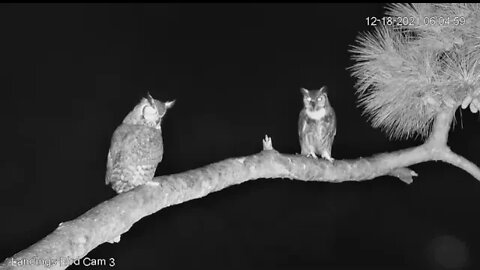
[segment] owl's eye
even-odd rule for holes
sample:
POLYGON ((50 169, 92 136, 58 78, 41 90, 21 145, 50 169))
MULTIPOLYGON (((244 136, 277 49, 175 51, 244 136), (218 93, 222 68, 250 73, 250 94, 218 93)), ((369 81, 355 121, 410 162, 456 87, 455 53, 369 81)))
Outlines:
POLYGON ((157 117, 158 119, 158 113, 156 109, 151 106, 146 105, 143 110, 143 115, 145 119, 151 121, 156 120, 157 117))
POLYGON ((321 96, 317 98, 317 101, 323 101, 323 98, 325 97, 321 96))
POLYGON ((310 97, 306 97, 306 101, 310 102, 311 100, 311 98, 310 97))

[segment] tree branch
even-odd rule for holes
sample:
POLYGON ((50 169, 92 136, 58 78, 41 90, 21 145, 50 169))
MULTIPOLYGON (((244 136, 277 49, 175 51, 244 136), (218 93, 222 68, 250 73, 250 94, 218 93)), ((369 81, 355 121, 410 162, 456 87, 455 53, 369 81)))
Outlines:
POLYGON ((100 204, 74 220, 62 223, 50 234, 35 244, 7 259, 0 265, 0 269, 65 269, 68 265, 68 260, 81 258, 100 244, 107 242, 113 243, 120 240, 120 235, 128 231, 135 222, 166 207, 205 196, 210 193, 250 180, 265 178, 285 178, 296 180, 339 183, 347 181, 363 181, 386 175, 394 176, 407 183, 411 183, 416 173, 406 167, 415 164, 432 160, 441 160, 462 168, 480 181, 480 170, 476 165, 452 152, 446 144, 450 125, 454 114, 453 109, 438 114, 433 126, 431 135, 425 144, 419 146, 393 152, 378 154, 371 157, 348 160, 336 160, 332 163, 322 159, 314 159, 299 155, 281 154, 273 149, 270 138, 264 139, 264 150, 257 154, 244 157, 232 158, 196 169, 173 175, 161 176, 154 178, 160 185, 144 185, 122 194, 100 204))
POLYGON ((440 160, 450 164, 458 167, 466 171, 478 180, 480 180, 480 169, 473 163, 461 156, 451 151, 447 144, 449 130, 455 114, 455 108, 447 108, 438 114, 434 123, 431 134, 425 144, 431 153, 431 158, 434 160, 440 160))

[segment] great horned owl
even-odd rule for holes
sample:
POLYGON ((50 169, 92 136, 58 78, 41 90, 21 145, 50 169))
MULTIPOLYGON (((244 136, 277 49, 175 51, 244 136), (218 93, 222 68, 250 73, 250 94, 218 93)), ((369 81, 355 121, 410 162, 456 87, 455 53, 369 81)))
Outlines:
POLYGON ((331 152, 332 146, 336 132, 336 118, 335 113, 329 102, 327 95, 327 88, 325 86, 318 90, 308 90, 304 88, 301 88, 304 106, 300 113, 298 126, 299 138, 301 149, 301 154, 317 158, 316 154, 320 154, 322 158, 332 161, 331 152))
POLYGON ((106 177, 105 181, 107 185, 111 184, 113 189, 118 193, 126 192, 137 186, 142 185, 151 181, 154 175, 157 165, 161 162, 163 155, 163 145, 161 127, 162 118, 165 114, 167 109, 171 108, 175 101, 166 102, 164 103, 153 98, 149 93, 147 97, 142 99, 124 119, 121 125, 117 127, 112 136, 110 149, 108 155, 106 177))

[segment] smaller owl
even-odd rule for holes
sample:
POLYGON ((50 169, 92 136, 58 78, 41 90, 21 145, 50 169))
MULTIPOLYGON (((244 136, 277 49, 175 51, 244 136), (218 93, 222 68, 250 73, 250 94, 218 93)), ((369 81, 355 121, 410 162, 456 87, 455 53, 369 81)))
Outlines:
POLYGON ((111 140, 111 144, 107 159, 106 184, 111 184, 113 189, 118 193, 126 192, 137 186, 149 183, 155 184, 152 181, 157 165, 162 161, 163 153, 163 144, 161 126, 161 122, 167 110, 173 106, 174 101, 166 102, 162 102, 153 98, 148 94, 146 98, 143 98, 125 118, 122 123, 114 132, 111 140))
POLYGON ((333 161, 331 154, 332 145, 336 134, 336 116, 334 110, 330 104, 327 95, 327 88, 325 86, 318 90, 308 90, 304 88, 301 88, 303 99, 304 107, 301 111, 299 117, 298 130, 301 149, 301 154, 317 158, 316 154, 322 155, 321 157, 330 161, 333 161))

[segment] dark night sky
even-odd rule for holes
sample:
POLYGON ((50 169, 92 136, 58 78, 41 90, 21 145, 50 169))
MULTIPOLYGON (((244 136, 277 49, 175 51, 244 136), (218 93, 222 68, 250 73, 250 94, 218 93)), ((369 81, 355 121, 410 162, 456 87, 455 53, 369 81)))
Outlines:
MULTIPOLYGON (((265 134, 271 135, 275 149, 287 153, 298 153, 297 119, 301 106, 300 87, 315 88, 327 85, 331 102, 337 112, 338 128, 332 156, 338 159, 359 157, 416 145, 419 141, 389 142, 381 131, 372 128, 355 103, 354 82, 346 68, 352 65, 348 49, 359 32, 369 30, 364 18, 383 14, 381 4, 141 4, 71 5, 0 5, 0 84, 4 124, 2 145, 0 199, 0 261, 29 246, 54 230, 60 222, 75 218, 115 194, 104 182, 106 156, 113 130, 147 91, 160 100, 177 99, 177 104, 168 113, 163 123, 165 154, 156 174, 173 174, 231 157, 253 154, 261 151, 261 141, 265 134)), ((478 265, 480 250, 479 219, 480 183, 465 172, 446 164, 430 162, 411 167, 421 175, 409 186, 391 177, 382 177, 364 183, 307 183, 282 179, 253 181, 226 189, 203 198, 165 209, 136 223, 118 245, 103 244, 88 254, 90 258, 116 259, 116 269, 442 269, 441 264, 464 270, 478 265)), ((463 128, 459 124, 451 134, 450 147, 480 165, 479 117, 463 111, 463 128)))

